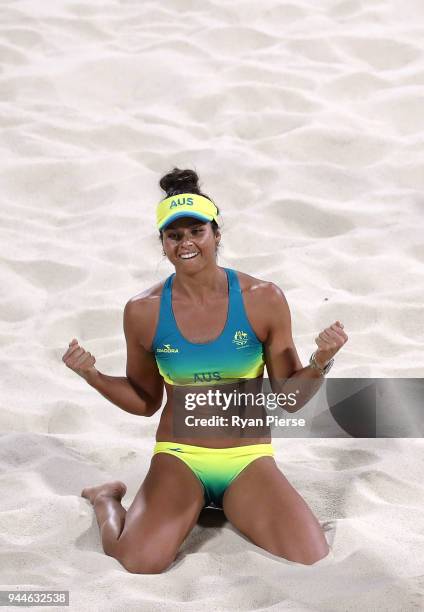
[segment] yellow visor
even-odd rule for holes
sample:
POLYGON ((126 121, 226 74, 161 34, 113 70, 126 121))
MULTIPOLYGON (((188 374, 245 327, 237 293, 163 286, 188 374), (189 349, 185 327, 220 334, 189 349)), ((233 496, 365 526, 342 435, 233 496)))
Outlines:
POLYGON ((157 206, 157 226, 159 230, 163 230, 171 223, 177 219, 183 217, 191 217, 205 221, 217 220, 218 212, 215 204, 208 199, 200 195, 191 193, 184 193, 169 197, 161 201, 157 206))

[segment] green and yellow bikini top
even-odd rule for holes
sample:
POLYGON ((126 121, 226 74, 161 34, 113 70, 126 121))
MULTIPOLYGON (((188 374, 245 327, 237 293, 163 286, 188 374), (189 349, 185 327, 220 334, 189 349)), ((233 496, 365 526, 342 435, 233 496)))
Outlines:
POLYGON ((226 323, 220 335, 212 341, 201 343, 194 343, 187 340, 178 329, 172 306, 172 288, 175 272, 166 279, 161 296, 159 320, 152 345, 159 371, 166 382, 172 385, 205 385, 231 383, 246 379, 257 378, 263 374, 264 366, 264 352, 263 345, 254 332, 247 317, 236 270, 224 268, 227 276, 229 298, 226 323))

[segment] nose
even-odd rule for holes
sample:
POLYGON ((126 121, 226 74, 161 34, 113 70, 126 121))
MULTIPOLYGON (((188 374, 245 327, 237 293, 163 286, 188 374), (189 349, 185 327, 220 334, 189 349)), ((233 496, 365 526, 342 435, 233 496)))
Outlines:
POLYGON ((190 237, 189 230, 188 230, 186 231, 185 231, 181 239, 181 243, 182 245, 189 244, 191 245, 192 244, 192 240, 190 237))

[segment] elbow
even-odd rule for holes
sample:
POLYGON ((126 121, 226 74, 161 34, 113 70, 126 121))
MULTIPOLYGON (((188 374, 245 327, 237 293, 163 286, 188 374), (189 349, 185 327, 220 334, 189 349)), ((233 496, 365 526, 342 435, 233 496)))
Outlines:
POLYGON ((155 400, 152 398, 147 402, 146 407, 144 414, 144 416, 149 417, 153 416, 162 406, 163 394, 162 397, 158 398, 155 400))
POLYGON ((157 407, 148 405, 144 411, 143 414, 144 417, 151 417, 156 413, 158 409, 157 407))
POLYGON ((291 414, 295 413, 300 410, 302 406, 300 406, 294 405, 296 406, 288 407, 284 407, 283 410, 291 414))

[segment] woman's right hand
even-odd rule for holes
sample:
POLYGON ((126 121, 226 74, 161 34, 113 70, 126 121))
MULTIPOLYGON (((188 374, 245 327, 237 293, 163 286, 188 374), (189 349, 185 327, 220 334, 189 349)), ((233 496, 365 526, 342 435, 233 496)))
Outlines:
POLYGON ((98 374, 98 370, 94 366, 96 361, 95 357, 85 350, 83 347, 79 346, 77 339, 74 338, 69 344, 69 347, 62 357, 62 361, 71 369, 86 380, 91 376, 98 374))

